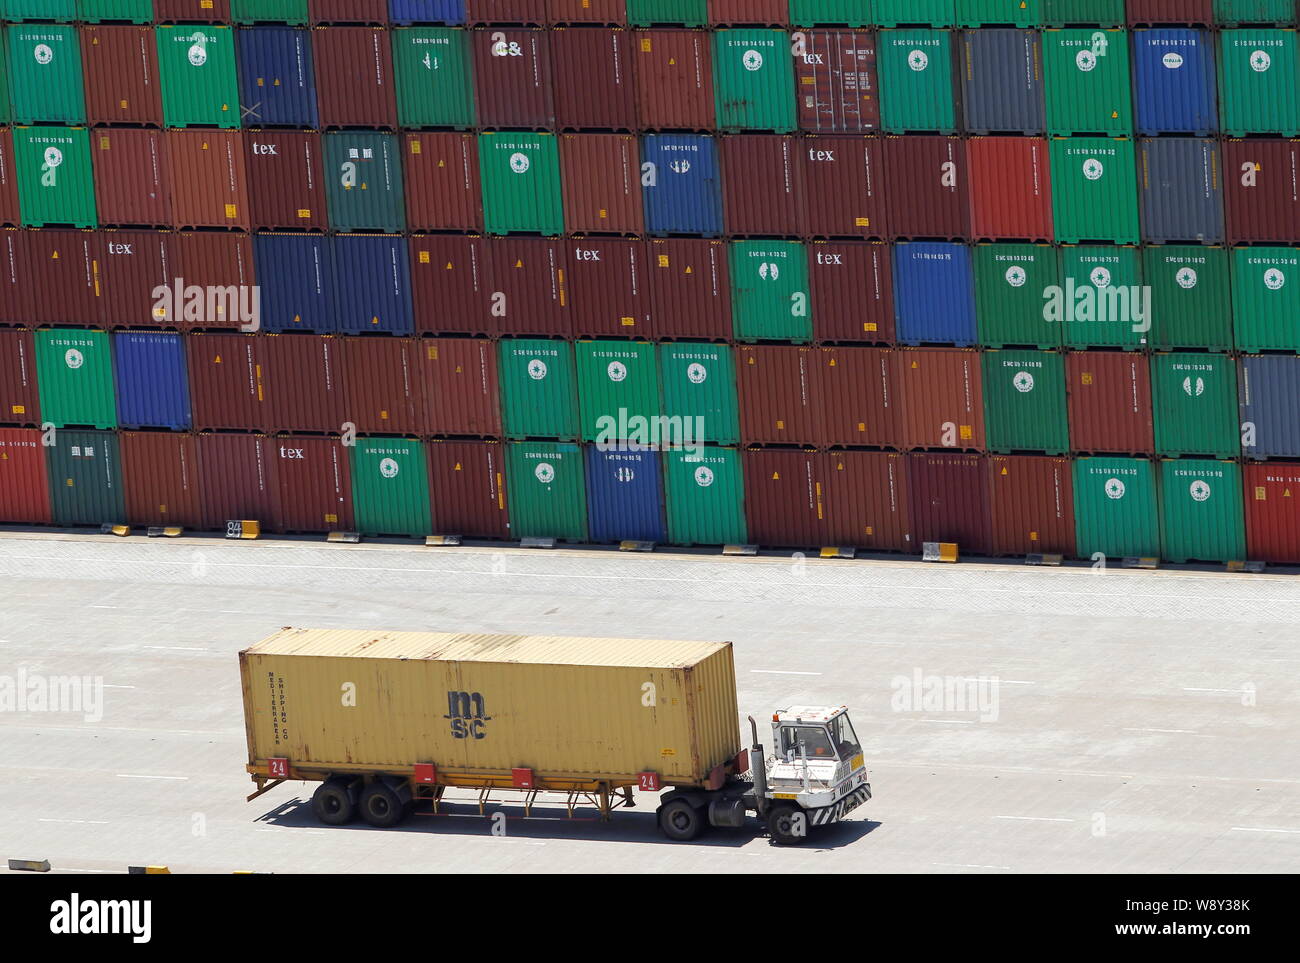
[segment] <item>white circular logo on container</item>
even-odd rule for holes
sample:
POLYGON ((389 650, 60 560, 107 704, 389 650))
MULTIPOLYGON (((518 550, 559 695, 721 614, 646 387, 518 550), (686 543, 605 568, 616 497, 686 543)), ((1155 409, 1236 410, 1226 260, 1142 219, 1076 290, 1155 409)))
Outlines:
POLYGON ((1197 377, 1194 382, 1190 376, 1184 379, 1183 388, 1186 394, 1192 397, 1199 397, 1205 392, 1205 382, 1203 378, 1197 377))
POLYGON ((614 361, 607 366, 607 373, 610 380, 616 382, 622 382, 627 376, 627 368, 622 362, 614 361))
POLYGON ((1192 498, 1198 502, 1203 502, 1210 498, 1211 492, 1210 486, 1203 480, 1198 479, 1190 484, 1189 491, 1192 498))
POLYGON ((63 154, 59 148, 51 146, 46 149, 44 153, 44 158, 45 166, 51 169, 59 167, 63 161, 63 154))
POLYGON ((1108 287, 1112 281, 1112 276, 1109 270, 1103 266, 1097 266, 1090 274, 1090 279, 1093 285, 1098 288, 1108 287))
POLYGON ((1018 288, 1024 285, 1027 281, 1027 273, 1023 267, 1018 265, 1013 265, 1007 269, 1004 276, 1006 281, 1010 286, 1018 288))
POLYGON ((391 479, 398 475, 400 468, 398 463, 393 458, 384 458, 380 464, 380 473, 385 478, 391 479))
POLYGON ((750 49, 745 52, 742 58, 742 63, 745 69, 751 71, 758 71, 763 65, 764 59, 761 53, 756 50, 750 49))
POLYGON ((1262 50, 1256 50, 1251 55, 1249 63, 1252 69, 1257 72, 1265 72, 1271 68, 1271 58, 1269 54, 1262 50))
POLYGON ((51 47, 46 44, 40 43, 34 49, 34 57, 38 64, 45 65, 49 64, 53 58, 53 52, 51 47))
POLYGON ((534 468, 534 473, 537 480, 543 484, 549 484, 555 479, 555 471, 551 463, 541 462, 534 468))
POLYGON ((769 281, 775 281, 779 278, 780 272, 778 265, 771 262, 760 263, 758 272, 761 279, 769 281))
POLYGON ((1198 282, 1198 274, 1193 268, 1185 267, 1177 271, 1175 279, 1177 284, 1184 289, 1190 289, 1195 287, 1198 282))
POLYGON ((1097 64, 1097 56, 1089 49, 1081 49, 1076 56, 1076 64, 1079 70, 1085 72, 1093 71, 1097 64))
POLYGON ((1105 484, 1105 493, 1111 500, 1117 500, 1123 497, 1126 492, 1126 486, 1119 478, 1109 478, 1105 484))
POLYGON ((194 66, 199 67, 203 66, 207 60, 207 54, 204 40, 200 34, 195 35, 196 42, 189 48, 188 55, 189 62, 194 66))
POLYGON ((548 367, 546 363, 540 359, 532 359, 527 366, 528 376, 534 380, 542 380, 548 375, 548 367))
POLYGON ((694 384, 701 384, 706 380, 708 375, 707 370, 704 366, 698 363, 692 363, 688 368, 686 373, 689 381, 694 384))
POLYGON ((510 165, 513 172, 520 174, 527 172, 531 166, 529 158, 523 153, 516 152, 510 156, 510 165))
POLYGON ((929 61, 928 55, 923 51, 918 49, 910 52, 908 59, 908 65, 914 71, 919 72, 927 69, 929 61))
POLYGON ((1104 166, 1097 158, 1089 158, 1083 162, 1082 168, 1083 175, 1090 181, 1096 181, 1102 177, 1104 173, 1104 166))
POLYGON ((1016 390, 1022 393, 1027 393, 1033 390, 1035 384, 1035 380, 1030 372, 1024 371, 1020 371, 1013 377, 1013 384, 1016 390))
POLYGON ((65 351, 65 363, 71 369, 79 369, 84 364, 84 358, 81 352, 75 348, 65 351))
POLYGON ((1171 52, 1164 55, 1162 59, 1163 66, 1170 70, 1180 68, 1184 62, 1184 58, 1176 52, 1171 52))
POLYGON ((1286 279, 1283 272, 1275 268, 1271 268, 1264 274, 1264 283, 1267 288, 1274 291, 1279 290, 1284 286, 1286 279))
POLYGON ((694 473, 694 479, 697 485, 701 487, 710 487, 715 479, 714 472, 706 466, 699 466, 694 473))

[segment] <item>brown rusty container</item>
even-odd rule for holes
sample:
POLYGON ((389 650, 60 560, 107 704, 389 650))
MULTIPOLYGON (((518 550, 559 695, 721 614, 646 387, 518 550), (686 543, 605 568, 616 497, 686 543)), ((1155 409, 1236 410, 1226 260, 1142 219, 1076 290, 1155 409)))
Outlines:
POLYGON ((648 242, 648 280, 651 299, 654 337, 661 339, 694 339, 716 341, 730 340, 732 333, 729 269, 726 246, 722 241, 699 239, 655 239, 648 242))
POLYGON ((715 122, 715 106, 709 33, 698 30, 652 29, 633 32, 633 52, 638 114, 641 128, 651 130, 712 130, 715 122))
POLYGON ((1270 242, 1294 243, 1300 241, 1300 140, 1248 139, 1226 139, 1223 144, 1226 230, 1229 243, 1270 242))
POLYGON ((550 32, 551 58, 555 73, 554 79, 555 121, 559 130, 583 129, 629 131, 637 128, 636 91, 632 75, 631 35, 626 30, 581 27, 556 29, 550 32))
POLYGON ((404 134, 404 184, 408 230, 481 232, 484 226, 477 139, 475 135, 459 132, 425 132, 404 134))
POLYGON ((1059 554, 1072 558, 1076 553, 1072 466, 1068 459, 1037 456, 990 456, 988 460, 990 516, 992 535, 991 553, 995 555, 1059 554))
POLYGON ((883 141, 887 184, 887 221, 890 235, 895 238, 933 238, 949 240, 964 239, 969 233, 968 176, 965 145, 959 138, 938 136, 889 136, 883 141))
POLYGON ((52 521, 46 459, 46 449, 42 442, 42 432, 34 428, 0 428, 0 523, 47 524, 52 521))
POLYGON ((802 153, 805 203, 807 210, 806 234, 818 238, 888 238, 882 140, 874 137, 816 135, 798 139, 802 153))
POLYGON ((35 294, 35 284, 32 279, 30 259, 30 232, 13 229, 2 229, 0 233, 0 324, 12 325, 29 324, 35 320, 34 298, 35 294))
POLYGON ((183 23, 200 22, 229 23, 231 19, 230 0, 154 0, 154 16, 157 23, 183 23))
POLYGON ((534 335, 569 338, 571 332, 565 242, 559 239, 539 238, 496 237, 486 243, 489 331, 494 334, 514 336, 534 335))
POLYGON ((814 355, 817 371, 815 376, 816 396, 821 404, 822 434, 819 443, 830 446, 898 447, 900 414, 892 383, 893 352, 886 348, 849 346, 818 348, 814 355))
POLYGON ((977 240, 1051 241, 1053 237, 1052 196, 1048 165, 1048 146, 1045 138, 1029 137, 973 137, 967 142, 971 191, 971 234, 977 240))
POLYGON ((431 519, 434 532, 474 538, 505 539, 510 537, 505 482, 504 454, 501 444, 495 441, 459 441, 435 440, 426 444, 429 470, 429 487, 431 494, 431 519))
POLYGON ((824 435, 821 398, 817 394, 819 349, 780 345, 740 346, 735 348, 737 388, 742 442, 747 445, 780 444, 817 445, 824 435))
POLYGON ((41 422, 37 384, 33 334, 29 329, 0 329, 0 424, 15 426, 39 426, 41 422))
POLYGON ((547 23, 546 12, 547 0, 465 0, 466 18, 470 24, 510 24, 515 23, 543 25, 547 23))
POLYGON ((336 340, 337 374, 344 388, 344 420, 355 425, 360 434, 425 435, 424 419, 425 405, 422 383, 417 375, 421 343, 415 339, 387 337, 345 337, 336 340))
POLYGON ((244 134, 240 131, 194 130, 175 129, 165 132, 169 169, 185 175, 172 179, 172 225, 180 229, 207 227, 231 228, 247 231, 249 227, 248 195, 245 162, 244 134))
POLYGON ((1103 453, 1150 455, 1154 453, 1154 445, 1150 373, 1146 357, 1135 353, 1092 351, 1066 353, 1068 418, 1071 450, 1080 453, 1103 453))
POLYGON ((413 310, 416 332, 423 334, 463 333, 472 334, 492 333, 497 327, 487 286, 486 246, 482 237, 475 235, 413 235, 409 240, 413 310))
POLYGON ((393 129, 398 123, 391 48, 388 32, 382 28, 341 26, 313 28, 312 38, 319 120, 321 128, 370 128, 393 129))
POLYGON ((265 529, 273 529, 280 514, 278 491, 274 476, 277 461, 273 456, 273 443, 262 434, 200 434, 197 439, 200 486, 202 528, 224 531, 229 520, 255 520, 261 522, 265 529))
POLYGON ((875 35, 865 30, 831 29, 803 30, 804 48, 802 55, 795 57, 796 84, 800 128, 813 132, 867 132, 877 130, 880 124, 880 110, 877 86, 875 35))
POLYGON ((91 132, 91 146, 98 220, 101 226, 170 227, 173 223, 167 142, 162 131, 153 129, 103 128, 91 132))
POLYGON ((0 128, 0 227, 16 227, 21 225, 21 221, 12 131, 7 128, 0 128))
POLYGON ((753 25, 783 27, 787 24, 789 13, 787 0, 708 0, 708 9, 709 23, 714 26, 753 25))
POLYGON ((196 438, 189 433, 122 431, 119 436, 127 521, 130 525, 202 527, 202 520, 196 438))
POLYGON ((1216 21, 1214 14, 1214 0, 1126 0, 1127 23, 1131 26, 1173 25, 1213 26, 1216 21))
POLYGON ((895 330, 890 245, 880 242, 844 241, 817 241, 808 246, 809 281, 815 341, 836 343, 845 342, 892 343, 895 330))
POLYGON ((554 129, 555 113, 552 94, 553 86, 549 39, 546 31, 534 29, 492 29, 472 30, 475 95, 475 102, 479 123, 484 128, 554 129))
MULTIPOLYGON (((186 286, 193 285, 203 288, 247 288, 255 284, 254 261, 250 235, 231 232, 183 232, 174 236, 172 245, 173 263, 178 266, 178 278, 183 279, 186 286)), ((238 330, 241 324, 240 317, 230 315, 220 304, 205 307, 197 316, 189 315, 166 324, 193 330, 238 330)))
POLYGON ((559 141, 564 222, 570 234, 611 234, 634 235, 644 232, 643 203, 637 138, 632 134, 564 134, 559 141))
POLYGON ((387 25, 389 21, 389 5, 387 0, 308 0, 309 21, 312 25, 327 24, 364 24, 387 25))
POLYGON ((288 230, 323 231, 328 228, 328 221, 323 162, 323 147, 320 135, 312 131, 250 130, 245 133, 246 163, 250 209, 249 218, 254 230, 288 230))
POLYGON ((275 483, 275 505, 279 508, 274 528, 281 532, 322 532, 354 530, 349 452, 339 438, 314 436, 282 435, 268 441, 272 465, 271 474, 275 483))
POLYGON ((493 342, 479 338, 434 338, 419 340, 416 369, 425 402, 424 433, 439 436, 495 437, 501 435, 501 420, 497 352, 493 342))
POLYGON ((28 263, 33 289, 33 320, 41 324, 98 327, 100 322, 98 276, 102 253, 102 243, 98 234, 90 231, 34 230, 26 232, 28 263))
POLYGON ((989 509, 987 465, 985 459, 979 455, 949 453, 909 454, 907 469, 909 496, 909 511, 916 550, 922 549, 925 542, 956 542, 962 555, 988 555, 992 553, 993 543, 989 509))
POLYGON ((348 407, 339 357, 343 343, 352 339, 301 333, 261 335, 267 373, 265 381, 266 415, 264 420, 267 430, 333 433, 342 433, 344 422, 353 421, 357 412, 348 407))
POLYGON ((98 261, 98 283, 100 319, 104 327, 180 327, 181 321, 157 295, 159 287, 173 293, 179 265, 174 250, 174 235, 168 232, 122 231, 105 231, 100 234, 101 242, 98 261))
POLYGON ((907 456, 891 452, 837 451, 822 454, 828 543, 837 546, 851 546, 872 551, 914 551, 908 516, 908 493, 906 475, 907 456))
POLYGON ((152 27, 132 25, 87 25, 80 28, 84 75, 87 122, 92 125, 119 124, 162 125, 163 119, 155 34, 152 27))
POLYGON ((745 511, 750 541, 765 547, 815 548, 830 544, 822 476, 826 464, 821 454, 811 450, 767 450, 750 448, 741 453, 745 487, 745 511))
POLYGON ((983 451, 985 442, 980 355, 974 349, 908 348, 894 352, 895 373, 894 386, 901 405, 901 447, 983 451))
POLYGON ((593 23, 611 25, 627 24, 626 0, 547 0, 548 22, 555 24, 593 23))
POLYGON ((720 138, 720 148, 724 203, 724 226, 727 234, 738 237, 800 237, 805 233, 804 166, 800 140, 788 135, 754 134, 736 134, 720 138))
POLYGON ((260 335, 193 333, 186 338, 193 422, 195 430, 234 429, 249 431, 264 430, 268 421, 267 388, 266 337, 260 335))
POLYGON ((651 300, 648 285, 647 246, 641 239, 586 237, 564 241, 568 255, 568 284, 570 324, 574 337, 628 337, 647 339, 653 337, 651 319, 651 300))

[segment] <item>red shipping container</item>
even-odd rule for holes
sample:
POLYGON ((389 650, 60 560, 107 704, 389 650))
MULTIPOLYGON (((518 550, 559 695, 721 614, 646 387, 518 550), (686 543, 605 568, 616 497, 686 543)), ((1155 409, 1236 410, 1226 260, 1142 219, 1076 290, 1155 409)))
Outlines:
POLYGON ((922 550, 925 542, 956 542, 961 554, 990 555, 993 543, 989 509, 987 467, 984 459, 976 454, 913 454, 908 457, 909 512, 916 547, 922 550))
POLYGON ((720 147, 724 202, 724 221, 726 233, 733 236, 803 236, 806 230, 805 217, 803 154, 800 141, 791 136, 764 134, 737 134, 721 137, 720 147))
POLYGON ((908 493, 905 469, 907 457, 897 453, 853 451, 832 451, 822 455, 824 466, 821 476, 824 482, 827 538, 830 544, 843 547, 851 546, 872 551, 915 551, 912 541, 908 516, 908 493))
POLYGON ((1035 456, 992 456, 988 459, 990 514, 992 537, 991 553, 997 555, 1058 554, 1072 558, 1076 553, 1072 466, 1070 459, 1035 456))
POLYGON ((92 132, 92 155, 98 220, 101 226, 170 227, 173 223, 167 143, 161 131, 152 129, 101 129, 92 132))
POLYGON ((0 329, 0 423, 21 426, 37 426, 41 425, 34 350, 34 337, 29 329, 0 329))
POLYGON ((548 21, 554 24, 581 23, 594 23, 610 25, 627 24, 626 0, 547 0, 548 21))
POLYGON ((623 134, 565 134, 559 144, 565 226, 571 234, 640 234, 644 231, 643 197, 640 179, 638 142, 635 136, 623 134))
POLYGON ((708 0, 707 9, 710 24, 722 26, 746 24, 781 27, 785 26, 789 18, 788 0, 708 0))
POLYGON ((715 123, 715 106, 713 88, 710 35, 700 30, 653 29, 633 32, 634 78, 636 84, 638 113, 641 127, 648 130, 711 130, 715 123))
POLYGON ((269 441, 270 457, 274 464, 271 473, 275 482, 275 505, 279 508, 274 528, 281 532, 355 531, 348 449, 336 437, 282 435, 269 441))
POLYGON ((296 230, 323 231, 328 228, 327 206, 323 166, 323 147, 320 134, 311 131, 251 130, 245 133, 246 166, 248 176, 249 218, 254 230, 296 230))
POLYGON ((231 19, 230 0, 154 0, 154 11, 155 21, 159 23, 182 22, 180 23, 203 22, 229 23, 231 19))
POLYGON ((809 236, 825 238, 841 237, 884 238, 888 237, 882 142, 878 138, 826 136, 812 135, 799 140, 803 153, 804 194, 807 213, 806 231, 809 236))
POLYGON ((809 280, 815 341, 824 342, 852 342, 889 343, 894 340, 894 313, 890 246, 881 242, 817 241, 809 246, 809 280))
POLYGON ((1053 236, 1052 199, 1049 173, 1047 140, 1034 137, 973 137, 968 142, 971 189, 971 234, 977 240, 1006 240, 1051 241, 1053 236))
POLYGON ((486 243, 490 333, 511 336, 531 335, 569 337, 571 330, 564 241, 558 239, 500 237, 491 239, 486 243))
POLYGON ((820 547, 829 543, 824 496, 821 476, 825 463, 821 455, 811 450, 763 450, 750 448, 741 453, 745 488, 745 509, 750 541, 765 547, 820 547))
POLYGON ((868 31, 831 29, 803 30, 803 53, 795 55, 795 66, 800 128, 817 132, 867 132, 879 129, 880 113, 877 85, 875 36, 868 31))
POLYGON ((548 35, 546 31, 531 29, 475 29, 472 33, 476 111, 482 128, 554 129, 555 113, 552 95, 552 70, 548 35))
POLYGON ((178 267, 173 249, 173 234, 165 232, 123 231, 101 232, 102 260, 99 264, 99 285, 100 321, 106 327, 178 327, 180 323, 173 312, 168 312, 164 292, 174 295, 178 267))
MULTIPOLYGON (((251 307, 255 283, 254 262, 250 237, 246 234, 218 232, 209 233, 184 232, 174 236, 172 245, 173 261, 178 270, 178 283, 182 280, 185 287, 195 286, 204 290, 232 288, 240 293, 241 303, 251 307)), ((205 300, 201 304, 190 299, 183 305, 184 309, 174 321, 161 321, 168 326, 178 326, 192 330, 239 330, 243 323, 238 311, 219 299, 205 300)))
POLYGON ((269 419, 266 384, 267 380, 266 336, 246 334, 195 334, 187 336, 187 351, 193 423, 196 430, 223 429, 264 430, 269 419))
POLYGON ((1281 462, 1247 462, 1242 467, 1248 559, 1276 564, 1300 564, 1300 465, 1281 462))
POLYGON ((0 234, 0 324, 31 324, 36 320, 34 307, 35 287, 33 283, 30 262, 31 253, 30 232, 14 229, 1 229, 0 234))
POLYGON ((780 345, 740 346, 735 349, 737 386, 742 442, 746 444, 818 444, 824 434, 821 399, 817 394, 817 349, 780 345))
POLYGON ((367 27, 319 27, 313 29, 313 54, 320 126, 324 128, 395 128, 398 124, 390 39, 386 29, 367 27))
POLYGON ((637 126, 636 91, 632 76, 631 37, 625 30, 582 27, 575 29, 559 28, 550 32, 551 60, 555 70, 554 96, 556 125, 560 129, 634 130, 637 126))
POLYGON ((348 406, 339 359, 343 339, 332 336, 293 333, 262 335, 265 361, 265 426, 271 431, 291 431, 341 433, 345 422, 354 422, 359 413, 348 406))
POLYGON ((412 295, 416 332, 423 334, 457 333, 486 334, 495 330, 496 322, 492 314, 493 304, 488 295, 486 251, 483 238, 473 235, 412 235, 409 246, 411 261, 412 295))
POLYGON ((651 321, 651 302, 648 284, 647 248, 643 241, 634 239, 587 237, 565 241, 568 253, 568 284, 571 330, 576 337, 599 337, 610 336, 646 339, 653 337, 651 321))
POLYGON ((493 437, 501 434, 497 353, 495 343, 481 338, 436 338, 420 340, 417 358, 417 377, 421 385, 425 401, 424 424, 426 433, 436 435, 493 437))
POLYGON ((1211 26, 1216 22, 1213 9, 1214 0, 1126 0, 1127 21, 1130 26, 1177 25, 1211 26))
POLYGON ((504 481, 504 455, 500 443, 495 441, 455 441, 435 440, 427 444, 433 531, 445 534, 454 534, 472 538, 510 538, 504 481))
POLYGON ((507 24, 518 23, 544 25, 546 21, 546 0, 466 0, 465 4, 467 21, 472 24, 507 24))
POLYGON ((1227 236, 1230 244, 1254 242, 1300 242, 1300 140, 1228 139, 1223 142, 1225 211, 1227 236))
POLYGON ((272 455, 272 442, 264 436, 255 434, 202 434, 197 436, 202 528, 226 531, 228 520, 258 520, 266 530, 272 529, 280 513, 274 476, 275 461, 272 455))
POLYGON ((357 432, 364 434, 389 434, 418 435, 426 433, 424 423, 425 405, 421 381, 418 376, 420 344, 416 339, 384 337, 380 338, 346 337, 337 340, 338 368, 345 391, 345 420, 355 424, 357 432))
POLYGON ((89 124, 139 124, 162 125, 163 119, 155 34, 152 27, 132 25, 87 25, 80 27, 87 120, 89 124))
POLYGON ((405 134, 405 166, 404 177, 408 229, 482 232, 484 221, 476 135, 459 132, 427 132, 405 134))
POLYGON ((966 152, 960 138, 938 136, 890 136, 884 140, 884 154, 887 184, 887 222, 890 235, 895 238, 913 238, 964 239, 969 233, 969 212, 966 152))
POLYGON ((815 355, 817 370, 814 378, 816 397, 821 403, 822 427, 821 444, 834 446, 897 447, 899 443, 899 411, 892 384, 893 353, 886 347, 820 347, 815 355))
POLYGON ((652 329, 658 339, 696 339, 716 341, 730 340, 732 332, 732 321, 727 250, 723 241, 680 238, 676 239, 655 239, 648 242, 648 280, 652 309, 652 329))
POLYGON ((327 24, 364 24, 387 25, 389 21, 389 6, 387 0, 308 0, 309 21, 312 25, 327 24))
POLYGON ((245 164, 244 136, 241 131, 189 130, 174 129, 166 132, 169 169, 185 174, 171 180, 173 226, 178 228, 219 227, 248 231, 249 226, 247 180, 245 164))
POLYGON ((28 264, 34 289, 33 319, 40 324, 51 324, 98 327, 100 322, 100 307, 98 297, 98 273, 103 251, 100 236, 93 231, 45 230, 26 231, 28 264))
POLYGON ((42 442, 42 433, 39 429, 13 428, 0 428, 0 524, 49 524, 52 520, 46 462, 46 450, 42 442))
POLYGON ((1135 353, 1092 351, 1066 353, 1067 398, 1070 442, 1073 452, 1093 454, 1100 453, 1153 455, 1154 445, 1150 375, 1146 357, 1135 353))
POLYGON ((198 527, 202 524, 196 442, 193 435, 184 433, 123 431, 119 435, 125 494, 126 519, 130 525, 198 527))
POLYGON ((7 128, 0 128, 0 227, 8 226, 17 227, 21 225, 18 190, 15 163, 14 144, 11 130, 7 128))
POLYGON ((901 407, 901 447, 983 451, 985 446, 981 366, 979 354, 971 349, 909 348, 895 351, 894 385, 901 407))

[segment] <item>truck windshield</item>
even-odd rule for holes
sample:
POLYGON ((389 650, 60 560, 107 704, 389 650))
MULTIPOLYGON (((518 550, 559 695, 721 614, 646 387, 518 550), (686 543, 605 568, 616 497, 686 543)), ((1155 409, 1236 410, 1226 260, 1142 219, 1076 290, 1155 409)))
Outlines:
POLYGON ((830 723, 830 731, 839 757, 843 760, 850 760, 862 751, 850 720, 847 714, 842 714, 830 723))
POLYGON ((828 759, 836 757, 827 731, 824 727, 802 726, 781 726, 781 753, 783 757, 799 758, 799 744, 803 743, 807 759, 828 759))

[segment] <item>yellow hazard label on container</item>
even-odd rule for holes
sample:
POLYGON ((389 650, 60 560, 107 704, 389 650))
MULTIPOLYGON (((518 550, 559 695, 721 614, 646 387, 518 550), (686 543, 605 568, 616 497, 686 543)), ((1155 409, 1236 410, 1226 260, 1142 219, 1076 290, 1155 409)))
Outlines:
POLYGON ((1081 383, 1084 385, 1093 385, 1093 374, 1084 372, 1081 377, 1081 383))
POLYGON ((960 437, 967 440, 973 437, 973 431, 972 426, 964 425, 960 427, 960 437))
POLYGON ((1256 500, 1266 500, 1267 497, 1266 488, 1262 487, 1256 487, 1254 494, 1256 500))
POLYGON ((297 217, 301 219, 307 219, 311 218, 312 214, 311 209, 299 209, 297 212, 297 217))
POLYGON ((225 216, 230 219, 233 219, 237 217, 237 205, 233 204, 225 204, 225 216))
POLYGON ((675 756, 676 752, 675 748, 668 747, 670 748, 663 748, 659 751, 662 757, 666 757, 675 756))
POLYGON ((410 152, 413 154, 421 154, 421 145, 418 140, 412 139, 410 142, 410 152))

